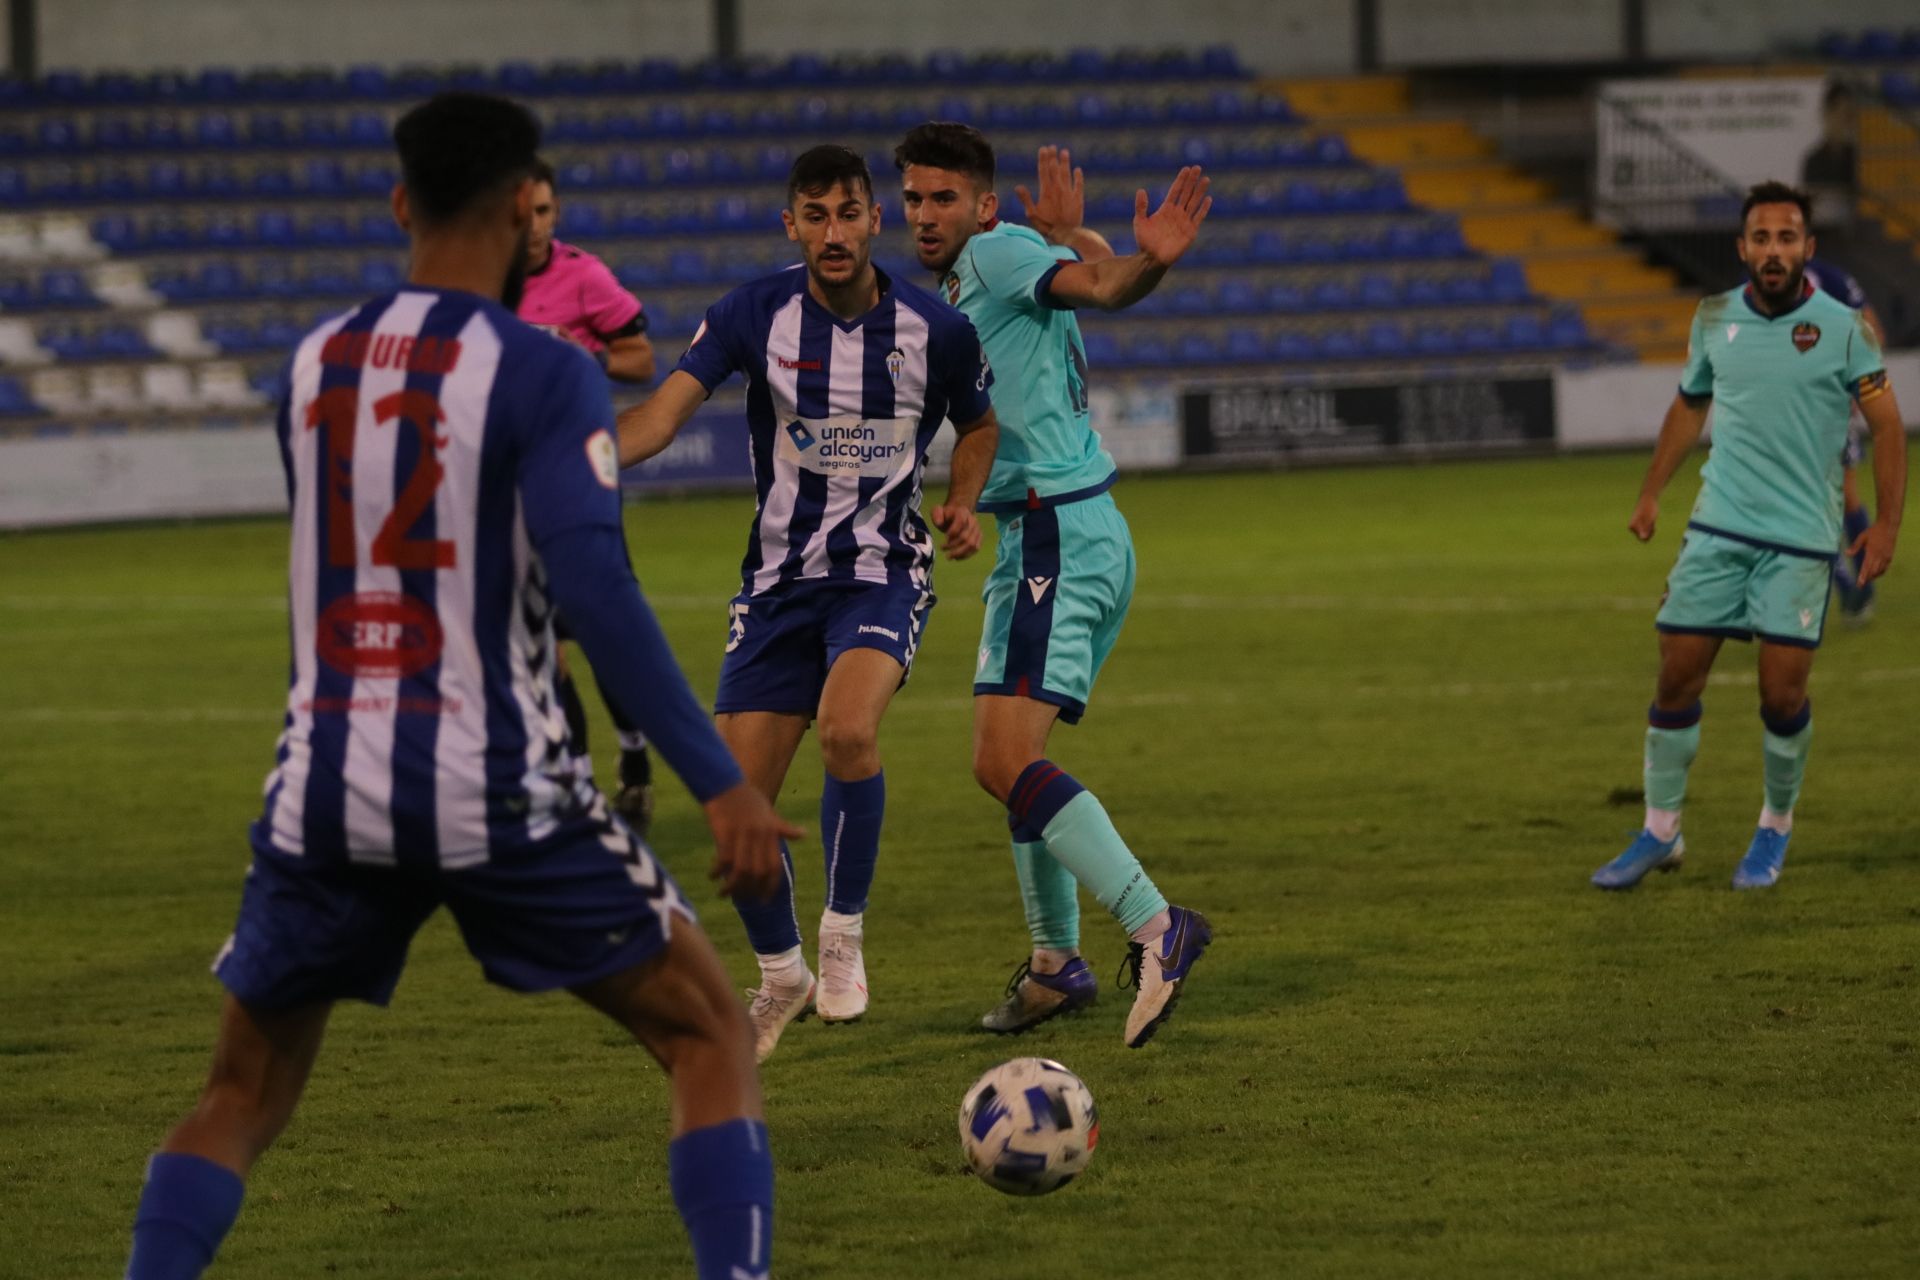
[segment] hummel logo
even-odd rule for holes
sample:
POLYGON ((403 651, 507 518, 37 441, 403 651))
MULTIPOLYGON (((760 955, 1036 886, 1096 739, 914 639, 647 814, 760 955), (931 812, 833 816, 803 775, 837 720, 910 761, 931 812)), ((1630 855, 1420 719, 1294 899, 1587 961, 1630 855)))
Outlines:
POLYGON ((1054 580, 1050 577, 1031 577, 1026 580, 1032 594, 1033 601, 1037 605, 1042 599, 1054 580))
POLYGON ((1730 344, 1735 340, 1739 328, 1738 324, 1729 324, 1727 327, 1727 337, 1730 344))

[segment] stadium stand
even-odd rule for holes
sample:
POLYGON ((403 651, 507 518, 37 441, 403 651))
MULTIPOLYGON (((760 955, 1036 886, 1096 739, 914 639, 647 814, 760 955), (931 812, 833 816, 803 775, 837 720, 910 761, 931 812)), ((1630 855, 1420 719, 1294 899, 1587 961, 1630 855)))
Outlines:
POLYGON ((1160 184, 1182 163, 1203 163, 1214 176, 1214 225, 1175 285, 1122 315, 1088 320, 1089 358, 1110 376, 1159 378, 1273 365, 1487 364, 1615 357, 1637 321, 1574 304, 1597 297, 1636 304, 1675 287, 1497 162, 1464 125, 1408 120, 1390 77, 1276 86, 1257 84, 1225 48, 1194 53, 838 59, 805 56, 735 67, 657 62, 244 73, 212 67, 194 75, 52 74, 36 85, 0 84, 0 198, 16 213, 0 222, 0 365, 10 373, 53 363, 62 377, 34 378, 29 402, 65 419, 118 421, 248 409, 274 395, 278 367, 302 329, 353 300, 399 282, 403 239, 385 205, 395 175, 388 130, 403 105, 444 87, 485 87, 523 96, 544 114, 564 204, 562 233, 600 253, 647 303, 655 336, 670 348, 692 335, 708 302, 730 285, 793 260, 777 228, 782 184, 795 150, 826 137, 866 150, 877 175, 891 174, 890 148, 904 128, 931 117, 965 120, 987 129, 1002 157, 1004 191, 1030 176, 1037 146, 1065 140, 1089 172, 1089 217, 1124 248, 1134 186, 1160 184), (233 394, 236 367, 252 397, 233 394), (164 360, 185 373, 142 371, 164 360))

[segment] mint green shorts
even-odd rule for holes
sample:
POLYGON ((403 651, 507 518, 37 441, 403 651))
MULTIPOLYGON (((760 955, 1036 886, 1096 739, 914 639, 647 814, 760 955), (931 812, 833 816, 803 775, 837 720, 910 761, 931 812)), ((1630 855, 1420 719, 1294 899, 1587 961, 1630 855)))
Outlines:
POLYGON ((1130 603, 1135 580, 1135 558, 1129 527, 1109 494, 1103 493, 1077 502, 998 515, 997 559, 982 591, 986 609, 974 693, 1020 696, 1058 705, 1062 721, 1075 724, 1083 715, 1095 678, 1116 643, 1130 603))
POLYGON ((1757 636, 1767 642, 1816 649, 1821 641, 1831 588, 1834 557, 1690 524, 1667 582, 1666 594, 1656 618, 1656 629, 1669 633, 1716 635, 1745 641, 1757 636))

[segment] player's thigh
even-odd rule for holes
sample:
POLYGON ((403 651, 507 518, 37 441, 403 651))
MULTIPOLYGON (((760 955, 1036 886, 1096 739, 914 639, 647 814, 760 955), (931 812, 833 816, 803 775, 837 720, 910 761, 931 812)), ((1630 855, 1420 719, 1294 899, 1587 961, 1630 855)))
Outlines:
POLYGON ((1744 639, 1750 637, 1754 628, 1748 607, 1748 587, 1763 551, 1749 545, 1696 530, 1689 530, 1667 579, 1665 595, 1656 616, 1656 626, 1663 632, 1694 633, 1744 639))
POLYGON ((235 929, 216 959, 213 970, 232 995, 257 1015, 342 998, 385 1006, 397 985, 412 937, 439 902, 432 884, 394 869, 330 863, 257 851, 247 875, 235 929))
MULTIPOLYGON (((1084 557, 1088 565, 1088 576, 1098 574, 1098 582, 1087 584, 1097 615, 1091 627, 1091 679, 1096 677, 1117 643, 1128 615, 1136 581, 1137 563, 1129 526, 1110 496, 1079 504, 1087 508, 1078 537, 1091 549, 1084 557)), ((1074 562, 1077 569, 1083 557, 1076 551, 1074 562)))
POLYGON ((573 993, 626 1029, 659 1060, 670 1066, 676 1041, 688 1037, 717 1041, 737 1040, 744 1052, 751 1039, 740 1000, 736 997, 724 965, 703 930, 689 922, 677 922, 670 938, 658 953, 643 962, 572 988, 573 993))
POLYGON ((715 701, 715 712, 774 712, 811 717, 820 697, 826 674, 825 618, 820 595, 801 588, 757 597, 736 597, 729 605, 729 630, 715 701))
POLYGON ((716 729, 749 782, 770 798, 777 797, 809 723, 810 715, 760 711, 721 712, 715 716, 716 729))
POLYGON ((693 911, 665 868, 626 825, 600 815, 573 823, 526 855, 444 874, 443 894, 469 948, 489 981, 519 993, 580 987, 650 960, 664 950, 678 923, 695 921, 693 911))
POLYGON ((1833 558, 1775 551, 1765 553, 1748 584, 1748 608, 1755 632, 1764 640, 1788 647, 1817 648, 1823 636, 1828 604, 1831 598, 1833 558))
POLYGON ((897 657, 883 649, 855 647, 838 654, 831 665, 820 702, 816 720, 821 740, 837 737, 871 738, 876 735, 885 711, 906 677, 906 669, 897 657))

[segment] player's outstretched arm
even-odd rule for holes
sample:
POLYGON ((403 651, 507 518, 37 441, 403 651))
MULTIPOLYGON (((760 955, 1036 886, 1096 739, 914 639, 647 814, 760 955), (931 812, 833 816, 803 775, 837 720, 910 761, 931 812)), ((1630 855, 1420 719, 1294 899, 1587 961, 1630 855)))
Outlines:
POLYGON ((1695 446, 1703 429, 1711 403, 1711 396, 1689 396, 1683 392, 1677 394, 1667 412, 1628 527, 1641 542, 1652 539, 1657 521, 1659 497, 1682 462, 1695 446))
POLYGON ((617 427, 620 465, 624 468, 654 456, 666 449, 708 396, 708 391, 696 378, 682 370, 675 370, 646 401, 619 413, 617 427))
POLYGON ((1037 155, 1037 197, 1023 184, 1015 189, 1024 209, 1028 225, 1051 243, 1072 249, 1084 263, 1102 261, 1114 257, 1113 249, 1103 236, 1085 225, 1084 171, 1072 165, 1070 150, 1053 146, 1042 146, 1037 155))
POLYGON ((1056 304, 1071 308, 1090 307, 1106 310, 1121 310, 1150 294, 1171 267, 1192 246, 1213 201, 1208 193, 1210 181, 1197 165, 1181 169, 1159 207, 1149 216, 1147 191, 1137 190, 1133 227, 1137 252, 1096 262, 1066 263, 1053 277, 1047 291, 1056 304))
POLYGON ((656 372, 656 357, 653 344, 645 333, 610 339, 605 354, 605 366, 609 376, 623 383, 643 385, 652 381, 656 372))
POLYGON ((960 560, 970 557, 980 548, 982 538, 975 512, 997 452, 998 428, 995 414, 990 408, 982 418, 966 426, 956 426, 957 439, 951 462, 949 490, 945 501, 932 509, 931 519, 946 537, 944 552, 949 559, 960 560))
POLYGON ((726 892, 767 898, 785 873, 779 840, 802 838, 803 831, 781 819, 761 792, 745 783, 739 767, 691 689, 633 575, 622 530, 611 524, 584 524, 536 541, 554 604, 568 622, 609 699, 632 720, 702 805, 714 836, 716 851, 712 874, 726 892))
POLYGON ((1872 432, 1874 468, 1877 501, 1871 526, 1847 548, 1850 555, 1864 554, 1857 580, 1863 585, 1884 574, 1891 565, 1903 513, 1907 472, 1906 439, 1903 421, 1895 396, 1881 374, 1878 393, 1861 400, 1860 408, 1872 432))

